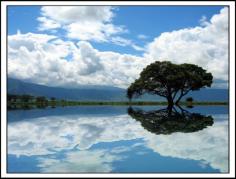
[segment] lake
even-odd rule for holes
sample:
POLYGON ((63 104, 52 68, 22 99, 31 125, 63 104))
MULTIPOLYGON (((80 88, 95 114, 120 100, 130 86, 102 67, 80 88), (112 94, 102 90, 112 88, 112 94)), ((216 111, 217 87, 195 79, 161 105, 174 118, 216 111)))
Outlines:
POLYGON ((228 106, 197 106, 193 108, 177 109, 169 115, 168 111, 162 106, 136 106, 129 108, 126 106, 79 106, 75 107, 61 107, 40 109, 24 110, 8 110, 8 144, 7 171, 10 173, 139 173, 227 173, 229 167, 228 140, 228 106))

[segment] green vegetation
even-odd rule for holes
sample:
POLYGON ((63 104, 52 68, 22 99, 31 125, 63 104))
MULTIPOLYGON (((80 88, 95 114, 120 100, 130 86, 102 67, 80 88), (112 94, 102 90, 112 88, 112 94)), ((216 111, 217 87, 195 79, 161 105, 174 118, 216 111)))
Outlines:
POLYGON ((198 131, 203 129, 209 126, 212 126, 214 122, 212 116, 208 116, 202 115, 198 113, 190 113, 190 112, 183 109, 179 108, 179 111, 173 107, 174 108, 170 110, 167 108, 161 109, 153 111, 144 111, 140 109, 134 109, 131 107, 128 108, 128 113, 131 117, 140 122, 143 127, 147 130, 153 133, 158 134, 170 134, 174 132, 178 132, 189 133, 198 131))
MULTIPOLYGON (((165 106, 168 105, 168 102, 162 101, 157 102, 153 101, 131 101, 133 102, 127 101, 77 101, 57 100, 58 99, 51 97, 53 98, 47 99, 48 98, 42 96, 36 97, 29 95, 14 95, 8 94, 7 99, 7 104, 9 109, 18 109, 25 108, 23 109, 40 108, 44 108, 50 106, 50 107, 63 106, 67 106, 88 105, 112 105, 119 106, 144 105, 161 105, 165 106)), ((199 102, 195 101, 191 104, 196 105, 228 105, 228 102, 199 102)), ((180 102, 181 105, 183 105, 187 106, 189 102, 180 102)))
POLYGON ((187 100, 185 101, 189 102, 193 102, 193 98, 191 97, 189 97, 185 99, 187 100))
POLYGON ((139 78, 135 80, 135 82, 131 84, 127 90, 127 96, 130 100, 134 97, 138 97, 146 93, 154 95, 158 95, 166 98, 168 102, 168 106, 173 106, 174 104, 179 105, 183 96, 187 95, 191 91, 195 91, 201 88, 206 87, 210 87, 213 81, 213 77, 211 73, 207 73, 204 69, 196 65, 192 64, 183 64, 177 65, 167 61, 161 62, 157 61, 145 67, 140 74, 139 78))
POLYGON ((191 97, 187 97, 186 100, 187 106, 188 108, 192 108, 193 106, 193 98, 191 97))
POLYGON ((194 101, 192 97, 188 97, 184 102, 180 100, 191 91, 195 91, 205 87, 210 87, 213 81, 213 77, 211 73, 207 73, 204 69, 196 65, 192 64, 173 64, 168 61, 161 62, 157 61, 144 68, 140 75, 140 77, 133 82, 127 89, 127 97, 130 101, 75 101, 71 100, 57 99, 53 97, 48 98, 44 96, 34 96, 26 94, 20 95, 8 94, 7 99, 7 104, 9 109, 25 108, 28 109, 37 107, 38 108, 44 108, 49 106, 53 107, 60 106, 92 105, 114 105, 119 106, 146 105, 159 105, 168 106, 169 109, 173 109, 174 105, 178 106, 181 105, 191 108, 195 105, 228 105, 228 102, 212 102, 194 101), (146 93, 153 95, 158 95, 167 99, 166 101, 131 101, 132 98, 141 96, 146 93))

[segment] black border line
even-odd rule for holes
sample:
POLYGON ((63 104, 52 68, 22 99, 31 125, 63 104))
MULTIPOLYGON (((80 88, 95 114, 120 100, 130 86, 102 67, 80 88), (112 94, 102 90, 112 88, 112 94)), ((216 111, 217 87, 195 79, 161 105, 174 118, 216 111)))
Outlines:
MULTIPOLYGON (((229 101, 227 108, 228 106, 228 172, 218 173, 207 173, 195 172, 197 173, 191 172, 172 172, 168 173, 164 172, 160 172, 156 173, 152 172, 124 172, 120 173, 116 172, 112 173, 113 172, 91 172, 69 173, 48 173, 28 172, 26 173, 22 172, 18 173, 14 172, 9 173, 8 170, 8 117, 8 113, 6 109, 6 118, 7 116, 6 123, 6 156, 6 174, 17 174, 21 175, 22 174, 49 175, 62 174, 66 174, 79 175, 88 174, 92 176, 98 174, 112 175, 119 174, 157 174, 155 175, 164 174, 172 175, 177 174, 187 174, 208 175, 215 175, 215 174, 219 175, 230 174, 230 120, 230 5, 214 5, 216 4, 208 5, 143 5, 126 5, 122 4, 118 5, 111 5, 107 4, 105 5, 6 5, 6 92, 7 94, 8 84, 8 7, 11 6, 65 6, 147 6, 182 6, 221 6, 228 7, 228 103, 229 101)), ((73 0, 67 2, 100 2, 95 0, 80 1, 73 0)), ((117 2, 136 2, 134 1, 130 1, 121 0, 117 2)), ((21 1, 4 1, 7 2, 24 2, 24 1, 19 0, 21 1)), ((107 2, 116 2, 118 1, 110 0, 104 0, 107 2)), ((173 0, 163 1, 161 2, 177 2, 173 0)), ((52 1, 36 1, 37 2, 54 2, 52 1)), ((30 0, 26 0, 25 2, 34 2, 34 1, 30 0)), ((148 1, 153 2, 157 2, 159 1, 153 0, 149 0, 148 1)), ((135 0, 138 1, 146 3, 142 0, 135 0)), ((206 0, 199 0, 197 1, 203 2, 206 0)), ((7 96, 6 98, 6 105, 7 103, 7 96)), ((233 0, 229 0, 233 2, 235 1, 233 0)), ((181 2, 185 2, 186 1, 181 1, 181 2)), ((66 4, 66 1, 62 1, 65 2, 66 4)), ((73 177, 75 176, 70 176, 73 177)), ((191 177, 194 178, 196 177, 191 177)), ((7 105, 6 108, 7 109, 7 105)))

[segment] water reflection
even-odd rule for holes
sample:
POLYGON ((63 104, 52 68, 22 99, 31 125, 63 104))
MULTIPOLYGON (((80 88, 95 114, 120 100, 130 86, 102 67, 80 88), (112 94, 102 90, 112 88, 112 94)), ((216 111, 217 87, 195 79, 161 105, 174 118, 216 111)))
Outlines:
POLYGON ((208 126, 212 126, 214 122, 213 123, 213 118, 210 116, 201 115, 200 113, 191 113, 188 111, 181 108, 179 113, 176 109, 177 108, 166 108, 153 111, 148 111, 148 112, 141 109, 134 109, 130 106, 128 109, 128 114, 133 118, 140 122, 143 127, 147 130, 153 133, 158 134, 170 134, 174 132, 182 132, 186 133, 191 132, 195 132, 203 129, 207 127, 208 126))
POLYGON ((60 160, 54 157, 41 157, 37 160, 39 160, 39 165, 37 165, 41 168, 41 172, 46 173, 56 172, 63 173, 69 173, 90 172, 111 172, 112 170, 112 162, 117 161, 122 159, 122 158, 118 156, 111 153, 110 151, 106 150, 86 150, 84 151, 69 151, 65 153, 64 157, 60 159, 60 160))
MULTIPOLYGON (((198 121, 199 115, 186 114, 185 118, 179 118, 180 122, 175 125, 179 126, 173 130, 168 125, 173 126, 164 121, 167 112, 146 112, 142 109, 138 114, 142 119, 135 120, 125 113, 126 107, 85 107, 83 108, 72 108, 54 109, 50 108, 43 110, 38 110, 16 111, 9 112, 9 118, 17 118, 17 120, 11 119, 8 120, 8 152, 9 156, 13 156, 11 160, 9 159, 8 171, 19 171, 18 165, 25 172, 30 171, 25 166, 26 161, 21 158, 35 159, 36 163, 30 165, 35 165, 40 172, 147 172, 228 172, 228 131, 227 110, 218 114, 214 114, 214 124, 211 116, 206 115, 202 119, 204 124, 197 122, 192 122, 194 120, 198 121), (151 129, 156 133, 152 133, 145 129, 141 126, 150 119, 156 115, 161 116, 158 121, 162 121, 164 126, 151 129), (186 120, 191 121, 188 125, 185 124, 186 120), (145 114, 149 117, 142 118, 145 114), (190 133, 184 133, 183 130, 190 133), (17 162, 21 164, 16 165, 17 162)), ((133 115, 137 114, 137 110, 133 109, 129 111, 133 115)), ((211 111, 207 107, 204 111, 211 111)), ((176 112, 171 115, 175 116, 176 112)), ((182 115, 180 111, 178 115, 182 115)))
MULTIPOLYGON (((34 104, 36 105, 31 104, 27 104, 28 103, 24 104, 11 104, 7 106, 7 109, 10 110, 17 110, 21 109, 25 110, 38 109, 44 109, 48 107, 48 105, 39 103, 40 104, 34 104)), ((50 107, 55 108, 55 105, 51 105, 50 107)))

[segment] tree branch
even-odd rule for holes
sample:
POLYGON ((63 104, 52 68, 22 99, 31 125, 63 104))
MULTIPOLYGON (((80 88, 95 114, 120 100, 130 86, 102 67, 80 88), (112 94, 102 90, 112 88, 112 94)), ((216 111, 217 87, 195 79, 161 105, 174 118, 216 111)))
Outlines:
POLYGON ((179 102, 183 96, 183 89, 181 89, 181 93, 179 97, 176 101, 175 104, 178 104, 179 102))
POLYGON ((187 89, 189 90, 186 90, 183 94, 184 97, 191 89, 187 89))
POLYGON ((173 102, 179 90, 178 90, 176 91, 175 92, 172 98, 173 98, 173 102))

